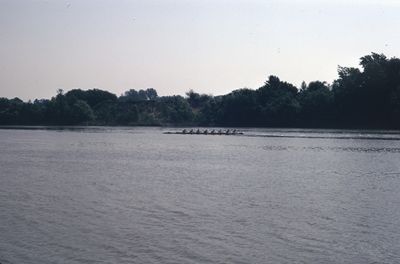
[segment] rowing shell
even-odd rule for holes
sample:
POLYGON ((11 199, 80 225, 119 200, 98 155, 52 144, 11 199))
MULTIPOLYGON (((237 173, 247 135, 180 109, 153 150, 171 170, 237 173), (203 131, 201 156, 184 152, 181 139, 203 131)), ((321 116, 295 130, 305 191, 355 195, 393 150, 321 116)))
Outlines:
POLYGON ((168 134, 185 135, 227 135, 231 136, 236 135, 243 135, 243 133, 242 132, 230 133, 226 134, 228 133, 203 133, 205 132, 200 133, 192 132, 194 133, 185 132, 187 133, 181 132, 163 132, 163 134, 168 134))

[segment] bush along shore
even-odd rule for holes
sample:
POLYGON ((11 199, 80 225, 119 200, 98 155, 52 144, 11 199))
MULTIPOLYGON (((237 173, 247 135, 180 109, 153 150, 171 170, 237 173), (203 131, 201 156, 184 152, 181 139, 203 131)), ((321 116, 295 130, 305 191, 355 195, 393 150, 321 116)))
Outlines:
POLYGON ((299 88, 274 76, 269 76, 264 85, 256 89, 241 88, 221 96, 215 96, 197 93, 191 90, 184 96, 159 96, 154 88, 136 90, 132 89, 119 96, 104 90, 96 89, 84 90, 76 89, 65 92, 58 90, 56 95, 50 99, 37 99, 33 101, 24 102, 18 98, 10 99, 0 97, 0 125, 100 125, 115 126, 119 125, 174 126, 215 126, 238 127, 302 127, 325 128, 369 128, 400 129, 400 58, 388 58, 382 54, 373 53, 360 58, 360 68, 338 67, 338 78, 331 84, 321 81, 314 81, 307 84, 303 82, 299 88))

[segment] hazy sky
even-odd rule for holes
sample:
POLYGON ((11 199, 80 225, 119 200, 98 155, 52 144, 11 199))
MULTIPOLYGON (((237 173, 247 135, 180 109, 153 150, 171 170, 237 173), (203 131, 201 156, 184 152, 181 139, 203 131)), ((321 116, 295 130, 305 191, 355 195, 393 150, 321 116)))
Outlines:
POLYGON ((259 88, 270 74, 275 75, 298 86, 302 81, 323 80, 331 83, 337 76, 337 66, 357 66, 360 57, 373 51, 400 58, 400 1, 380 0, 292 0, 132 0, 128 1, 118 0, 0 0, 0 97, 19 97, 23 99, 50 98, 60 88, 65 90, 98 88, 112 91, 118 95, 127 90, 154 87, 161 95, 182 94, 191 89, 201 93, 224 94, 241 87, 259 88))

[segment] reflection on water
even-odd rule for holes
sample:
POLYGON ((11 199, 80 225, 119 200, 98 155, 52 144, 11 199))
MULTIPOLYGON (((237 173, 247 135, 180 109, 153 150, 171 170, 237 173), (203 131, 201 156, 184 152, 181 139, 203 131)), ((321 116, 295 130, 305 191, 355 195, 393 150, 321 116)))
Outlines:
POLYGON ((261 147, 265 150, 272 151, 315 151, 319 152, 320 151, 324 152, 324 151, 347 152, 356 152, 377 153, 400 153, 400 148, 380 147, 332 147, 328 146, 324 147, 314 146, 307 147, 307 146, 303 147, 293 146, 288 146, 270 145, 272 146, 267 146, 261 147))
POLYGON ((400 142, 397 131, 372 131, 277 129, 246 129, 244 136, 211 136, 163 135, 163 128, 104 128, 98 127, 46 128, 33 129, 0 129, 0 263, 297 263, 400 263, 400 210, 400 142))

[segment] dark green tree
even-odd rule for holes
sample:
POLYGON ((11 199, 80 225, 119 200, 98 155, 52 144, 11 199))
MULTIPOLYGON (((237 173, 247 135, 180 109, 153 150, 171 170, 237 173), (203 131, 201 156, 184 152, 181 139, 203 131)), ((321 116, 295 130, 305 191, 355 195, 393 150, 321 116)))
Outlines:
POLYGON ((257 96, 261 114, 263 120, 263 124, 269 126, 293 126, 297 124, 297 118, 300 111, 300 105, 297 98, 298 89, 290 83, 280 81, 278 77, 274 76, 270 76, 263 86, 257 90, 257 96))
POLYGON ((71 120, 73 124, 80 124, 91 121, 94 119, 94 115, 93 111, 89 105, 89 104, 82 100, 77 100, 71 107, 71 120))
POLYGON ((324 82, 317 81, 309 83, 308 85, 303 84, 298 96, 301 110, 300 117, 300 124, 303 126, 317 127, 322 126, 331 126, 334 121, 333 110, 333 94, 330 89, 330 87, 324 82))

